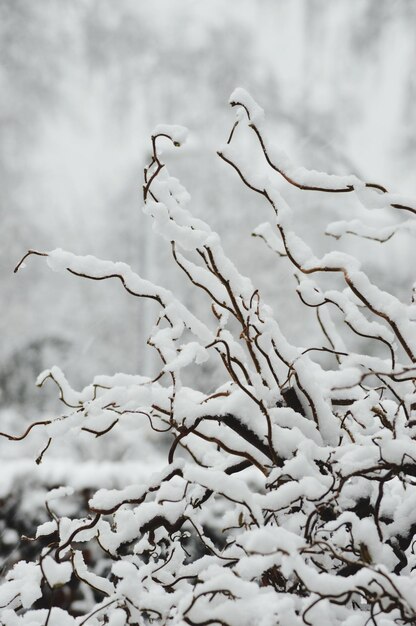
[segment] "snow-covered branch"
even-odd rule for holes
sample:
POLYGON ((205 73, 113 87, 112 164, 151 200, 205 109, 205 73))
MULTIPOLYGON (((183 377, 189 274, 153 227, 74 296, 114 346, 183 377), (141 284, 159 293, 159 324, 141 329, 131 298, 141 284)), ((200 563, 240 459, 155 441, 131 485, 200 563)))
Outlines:
MULTIPOLYGON (((416 320, 415 304, 407 304, 371 282, 354 256, 334 250, 318 258, 293 228, 292 211, 278 187, 277 177, 307 193, 352 193, 361 207, 361 219, 328 225, 327 232, 337 237, 349 232, 374 239, 384 239, 403 229, 414 231, 412 222, 381 224, 369 217, 369 204, 416 213, 416 202, 388 193, 383 186, 360 181, 356 176, 334 176, 296 167, 268 141, 262 109, 240 88, 230 98, 238 113, 227 143, 218 153, 250 189, 264 197, 273 210, 272 220, 254 231, 295 272, 300 315, 315 309, 322 341, 313 337, 307 347, 288 341, 277 318, 250 279, 241 275, 223 249, 219 235, 187 209, 191 198, 176 178, 170 176, 158 146, 162 138, 179 147, 187 137, 183 127, 158 126, 151 138, 152 156, 144 175, 144 212, 153 219, 154 230, 171 245, 172 260, 207 301, 207 319, 198 319, 171 291, 141 278, 125 264, 77 256, 61 250, 46 252, 31 251, 23 257, 42 256, 50 268, 91 280, 117 279, 131 296, 155 300, 160 310, 149 341, 161 358, 160 370, 154 378, 128 375, 98 376, 80 392, 73 389, 57 366, 39 375, 38 386, 52 379, 67 410, 63 415, 32 423, 23 434, 0 433, 11 440, 29 437, 34 430, 44 432, 45 446, 37 462, 41 462, 54 442, 83 432, 92 437, 110 437, 119 429, 146 428, 153 437, 170 438, 164 467, 145 479, 133 475, 129 487, 98 490, 89 500, 85 515, 73 518, 55 514, 49 500, 72 497, 67 491, 54 490, 46 502, 50 520, 38 528, 36 541, 43 541, 37 561, 16 563, 0 588, 1 621, 7 626, 21 624, 108 625, 143 624, 250 626, 254 624, 310 625, 416 624, 416 603, 412 589, 414 585, 416 512, 416 320), (209 393, 184 385, 184 368, 196 369, 209 359, 222 371, 223 382, 209 393), (264 162, 261 172, 239 139, 254 134, 264 162), (77 580, 77 595, 66 607, 60 606, 54 593, 77 580), (319 281, 328 272, 340 281, 329 289, 319 281), (358 352, 352 339, 365 338, 370 353, 358 352), (329 356, 324 368, 318 356, 329 356), (50 606, 41 605, 47 592, 50 606)), ((138 455, 147 441, 137 438, 138 455)))

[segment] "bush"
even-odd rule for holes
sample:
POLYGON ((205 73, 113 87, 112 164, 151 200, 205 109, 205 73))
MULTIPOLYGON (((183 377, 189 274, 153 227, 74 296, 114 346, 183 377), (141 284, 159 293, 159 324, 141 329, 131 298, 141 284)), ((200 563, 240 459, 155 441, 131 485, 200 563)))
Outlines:
MULTIPOLYGON (((80 393, 72 389, 58 368, 42 373, 39 382, 51 377, 69 410, 57 419, 38 422, 36 428, 44 431, 45 443, 39 463, 52 441, 85 431, 93 436, 111 437, 112 429, 126 429, 134 439, 137 425, 164 439, 171 435, 165 467, 147 477, 132 476, 130 487, 99 490, 89 499, 87 513, 78 519, 63 514, 61 501, 72 497, 67 487, 56 488, 46 496, 49 519, 36 530, 41 547, 37 561, 15 563, 0 590, 4 625, 158 624, 183 625, 262 626, 400 624, 416 624, 416 601, 413 594, 415 558, 413 537, 416 527, 415 362, 416 340, 416 307, 377 287, 362 270, 356 257, 333 250, 318 258, 291 226, 292 212, 279 191, 280 179, 304 192, 355 196, 358 218, 330 224, 325 232, 338 239, 348 232, 380 242, 413 225, 400 219, 403 212, 416 214, 416 206, 379 185, 298 168, 267 142, 261 108, 240 88, 230 97, 238 115, 219 157, 232 166, 248 189, 263 196, 272 211, 274 224, 263 224, 254 231, 294 270, 301 307, 315 311, 321 335, 304 348, 292 344, 250 280, 240 274, 224 252, 218 235, 188 211, 189 194, 167 171, 158 147, 168 140, 178 147, 186 139, 183 127, 157 126, 152 137, 152 158, 144 177, 145 212, 152 217, 155 230, 170 243, 174 260, 206 300, 212 317, 198 320, 171 292, 138 276, 125 264, 77 256, 61 250, 26 253, 45 257, 51 269, 94 280, 117 279, 132 296, 155 300, 161 311, 149 342, 162 359, 161 371, 154 379, 131 375, 99 376, 80 393), (209 395, 181 383, 185 367, 196 369, 211 358, 224 370, 224 382, 209 395), (254 155, 253 139, 260 151, 254 155)), ((146 442, 142 435, 137 443, 138 456, 146 442)))

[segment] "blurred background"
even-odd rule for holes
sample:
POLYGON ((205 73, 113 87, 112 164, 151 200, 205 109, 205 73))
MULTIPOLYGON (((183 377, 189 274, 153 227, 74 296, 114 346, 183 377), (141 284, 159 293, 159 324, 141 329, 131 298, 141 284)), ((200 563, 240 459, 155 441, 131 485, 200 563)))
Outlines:
MULTIPOLYGON (((17 276, 12 270, 27 249, 49 250, 59 247, 78 253, 127 262, 143 276, 169 287, 198 314, 206 302, 171 262, 169 246, 153 234, 149 218, 141 213, 142 170, 149 157, 149 134, 157 123, 179 123, 191 129, 188 145, 167 155, 169 169, 192 192, 192 211, 221 234, 225 249, 242 273, 248 274, 275 312, 289 338, 301 346, 316 322, 300 309, 293 293, 295 282, 287 265, 250 234, 257 224, 273 218, 267 205, 242 187, 234 172, 215 155, 232 126, 233 114, 226 103, 236 85, 248 89, 266 111, 269 138, 301 165, 338 174, 353 173, 407 195, 416 194, 414 170, 416 162, 416 3, 412 0, 290 0, 151 0, 68 0, 0 0, 0 210, 1 214, 0 281, 2 303, 0 365, 0 429, 18 433, 35 418, 58 411, 55 388, 51 385, 38 391, 34 380, 43 369, 58 364, 76 389, 88 384, 96 373, 153 373, 156 363, 145 344, 158 310, 154 305, 134 300, 116 283, 97 283, 52 273, 41 259, 33 257, 17 276)), ((404 234, 383 245, 349 237, 335 245, 359 255, 372 280, 407 300, 410 296, 415 258, 409 235, 404 234)), ((349 197, 325 198, 284 188, 283 192, 295 210, 297 227, 318 253, 334 247, 334 240, 321 235, 327 222, 354 215, 349 197)), ((204 375, 189 373, 189 382, 211 388, 221 375, 208 364, 204 375)), ((3 457, 25 456, 26 447, 1 441, 3 457)), ((124 447, 106 451, 116 459, 135 454, 124 447)), ((88 444, 77 451, 81 458, 92 454, 88 444)))
MULTIPOLYGON (((153 304, 136 301, 115 282, 98 283, 52 273, 41 258, 32 258, 17 276, 12 269, 29 248, 47 251, 59 247, 78 253, 127 262, 141 275, 172 289, 194 312, 203 314, 206 301, 171 262, 169 246, 153 234, 149 218, 141 213, 142 170, 149 157, 149 134, 157 123, 178 123, 190 128, 190 140, 184 148, 167 154, 169 169, 192 192, 192 211, 221 234, 225 250, 243 273, 251 277, 291 340, 300 346, 317 332, 316 322, 293 296, 295 281, 286 260, 277 258, 251 231, 260 223, 273 218, 266 204, 242 187, 235 174, 216 155, 234 120, 227 99, 237 85, 246 88, 266 110, 268 137, 301 165, 338 174, 355 174, 404 194, 416 195, 416 69, 416 5, 414 0, 208 0, 67 0, 0 0, 0 285, 2 305, 0 363, 0 430, 20 434, 35 417, 59 415, 56 388, 51 384, 38 391, 35 379, 43 369, 59 364, 75 388, 86 386, 95 374, 131 373, 152 374, 156 362, 145 344, 158 310, 153 304)), ((151 466, 152 449, 137 448, 137 440, 114 429, 112 438, 103 438, 93 447, 90 436, 51 450, 39 468, 33 460, 44 445, 44 436, 34 431, 21 443, 0 440, 2 463, 0 486, 0 557, 6 555, 5 566, 28 553, 18 535, 33 532, 33 524, 44 519, 44 492, 53 485, 71 483, 85 495, 72 506, 78 512, 93 487, 120 485, 151 466), (81 465, 104 459, 108 465, 81 465)), ((339 242, 322 235, 327 222, 353 217, 355 209, 349 197, 299 192, 282 186, 282 191, 295 210, 295 226, 318 253, 335 247, 357 254, 372 279, 408 302, 414 277, 415 258, 410 236, 405 233, 382 245, 348 236, 339 242)), ((188 383, 210 389, 223 375, 208 363, 203 373, 190 371, 188 383)))

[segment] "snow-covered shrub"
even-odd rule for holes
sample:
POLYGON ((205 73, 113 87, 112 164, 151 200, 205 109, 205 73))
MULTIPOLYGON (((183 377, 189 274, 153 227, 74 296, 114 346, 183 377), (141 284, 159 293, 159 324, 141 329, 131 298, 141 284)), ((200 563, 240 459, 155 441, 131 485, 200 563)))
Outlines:
POLYGON ((1 621, 6 625, 90 626, 136 624, 251 626, 416 624, 414 532, 416 528, 416 395, 415 390, 416 306, 378 288, 362 270, 355 256, 333 250, 317 256, 293 229, 292 212, 281 193, 281 180, 306 192, 354 196, 357 203, 355 218, 328 225, 326 232, 337 239, 349 232, 382 242, 402 229, 412 230, 414 222, 401 220, 401 214, 416 214, 416 203, 352 176, 338 177, 296 167, 267 141, 261 109, 247 93, 238 88, 230 100, 238 115, 219 157, 232 166, 248 188, 263 197, 272 222, 260 225, 255 231, 296 276, 300 316, 315 311, 320 337, 312 334, 309 346, 297 346, 287 339, 278 320, 286 315, 284 309, 275 316, 251 281, 239 273, 222 248, 219 236, 188 211, 189 194, 168 172, 159 149, 167 140, 179 147, 186 135, 182 127, 158 126, 152 137, 152 159, 145 171, 144 192, 145 212, 152 217, 155 230, 170 243, 174 260, 205 299, 212 317, 198 320, 169 290, 141 278, 125 264, 77 256, 59 249, 46 253, 31 250, 26 256, 43 256, 52 270, 95 280, 117 279, 132 296, 153 299, 161 310, 149 342, 161 357, 161 371, 154 379, 130 375, 98 376, 80 392, 73 390, 58 367, 43 373, 40 380, 53 379, 68 410, 64 415, 36 423, 45 436, 44 456, 52 443, 80 433, 110 437, 113 429, 125 429, 136 442, 139 458, 146 440, 140 435, 143 423, 159 437, 172 436, 165 465, 151 475, 132 475, 130 485, 121 489, 100 489, 89 499, 87 515, 78 519, 59 513, 55 503, 72 497, 64 487, 47 494, 49 520, 36 530, 44 546, 37 561, 16 563, 0 590, 1 621), (210 358, 224 369, 224 383, 209 394, 183 384, 185 367, 196 368, 210 358), (62 604, 62 592, 78 579, 77 594, 67 606, 62 604), (360 340, 370 350, 368 355, 359 350, 360 340))

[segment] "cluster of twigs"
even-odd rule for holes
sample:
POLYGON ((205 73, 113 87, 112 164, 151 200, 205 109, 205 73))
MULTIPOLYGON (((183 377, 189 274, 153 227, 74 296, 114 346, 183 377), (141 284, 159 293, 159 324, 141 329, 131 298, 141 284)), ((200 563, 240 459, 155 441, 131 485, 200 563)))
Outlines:
MULTIPOLYGON (((0 590, 0 603, 8 626, 18 614, 51 626, 65 616, 65 624, 146 624, 152 622, 175 625, 328 624, 416 624, 416 602, 412 593, 415 566, 414 533, 416 526, 416 430, 416 307, 374 286, 352 256, 334 251, 319 259, 293 230, 290 209, 279 190, 279 178, 307 193, 355 193, 363 214, 354 223, 354 234, 385 241, 366 226, 368 192, 379 206, 416 214, 416 208, 406 199, 388 193, 381 185, 296 168, 267 142, 260 108, 244 90, 235 90, 230 102, 239 112, 220 157, 235 170, 244 184, 268 202, 274 222, 255 231, 292 266, 298 281, 297 291, 302 304, 315 310, 322 341, 304 348, 291 344, 250 280, 240 275, 223 251, 218 235, 187 211, 188 195, 176 179, 169 176, 157 147, 162 138, 180 146, 184 132, 178 127, 159 127, 152 137, 152 157, 144 178, 145 212, 152 216, 157 231, 170 243, 174 260, 194 286, 207 294, 214 323, 201 322, 166 289, 143 280, 126 265, 77 256, 59 250, 48 253, 31 250, 24 256, 45 256, 50 267, 92 280, 118 279, 131 296, 156 300, 161 312, 149 342, 161 356, 161 371, 152 379, 136 376, 98 376, 82 392, 73 391, 58 367, 41 374, 38 383, 53 379, 68 410, 63 416, 34 423, 21 435, 1 434, 12 439, 26 438, 34 427, 45 429, 45 447, 38 462, 55 439, 81 429, 99 438, 124 425, 126 419, 145 420, 154 432, 173 434, 166 465, 159 474, 120 490, 100 490, 90 499, 88 516, 71 520, 57 516, 48 502, 50 521, 39 528, 37 536, 50 539, 36 563, 19 563, 0 590), (210 358, 217 359, 225 374, 225 382, 209 395, 181 384, 181 369, 195 367, 210 358), (63 612, 52 596, 49 609, 32 608, 46 590, 69 584, 76 576, 85 594, 63 612), (264 171, 252 167, 237 139, 247 133, 254 135, 264 159, 264 171), (311 277, 330 272, 340 277, 340 288, 324 291, 311 277), (350 349, 348 333, 367 340, 374 354, 362 354, 350 349), (333 367, 324 369, 314 357, 323 351, 333 360, 333 367), (330 314, 335 309, 344 321, 339 328, 330 314), (33 593, 28 599, 23 590, 29 580, 33 593)), ((353 231, 346 225, 336 229, 337 237, 353 231)), ((50 499, 66 494, 58 490, 50 499)))

